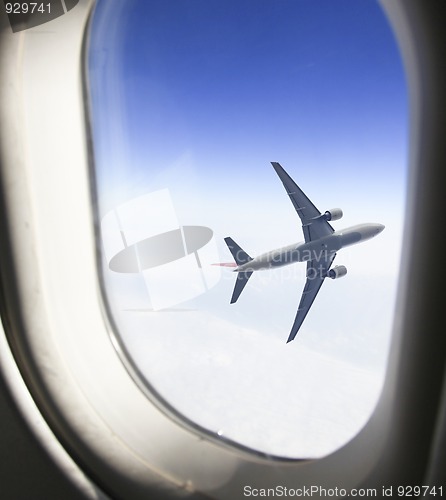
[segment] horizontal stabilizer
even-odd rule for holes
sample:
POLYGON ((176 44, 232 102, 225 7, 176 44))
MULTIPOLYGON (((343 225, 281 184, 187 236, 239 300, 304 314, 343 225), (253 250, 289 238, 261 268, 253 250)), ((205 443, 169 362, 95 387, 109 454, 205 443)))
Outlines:
POLYGON ((233 257, 237 264, 237 265, 241 265, 253 260, 241 247, 237 245, 233 239, 229 237, 224 238, 224 239, 233 257))
POLYGON ((247 283, 252 274, 252 270, 247 272, 238 272, 233 293, 231 300, 231 304, 236 302, 247 283))

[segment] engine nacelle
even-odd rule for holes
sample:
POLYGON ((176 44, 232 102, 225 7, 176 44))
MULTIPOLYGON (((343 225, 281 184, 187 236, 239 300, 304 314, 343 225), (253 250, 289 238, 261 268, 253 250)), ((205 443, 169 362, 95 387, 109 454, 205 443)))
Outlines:
POLYGON ((343 211, 339 208, 334 208, 329 210, 324 213, 324 218, 328 221, 333 221, 341 219, 343 216, 343 211))
POLYGON ((332 279, 337 279, 346 275, 347 273, 347 269, 344 265, 339 265, 329 270, 327 276, 332 279))

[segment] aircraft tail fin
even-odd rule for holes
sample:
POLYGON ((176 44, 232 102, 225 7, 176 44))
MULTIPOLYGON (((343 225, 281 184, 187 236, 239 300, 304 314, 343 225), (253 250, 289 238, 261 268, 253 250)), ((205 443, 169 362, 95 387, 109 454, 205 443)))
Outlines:
POLYGON ((232 297, 230 302, 231 304, 236 302, 247 283, 253 272, 254 271, 249 271, 245 272, 238 272, 232 297))
MULTIPOLYGON (((226 237, 225 241, 235 261, 238 266, 242 265, 252 260, 253 260, 232 238, 226 237)), ((238 272, 233 293, 231 300, 231 304, 236 302, 251 276, 253 271, 241 271, 243 272, 238 272)))
POLYGON ((237 245, 233 239, 229 237, 228 237, 224 239, 233 257, 237 264, 237 265, 241 265, 253 260, 239 245, 237 245))

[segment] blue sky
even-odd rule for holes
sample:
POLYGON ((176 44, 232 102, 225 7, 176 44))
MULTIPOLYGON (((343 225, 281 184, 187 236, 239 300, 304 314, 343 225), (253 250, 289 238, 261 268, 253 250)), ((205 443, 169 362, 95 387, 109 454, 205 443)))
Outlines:
POLYGON ((387 230, 374 241, 342 252, 335 263, 349 267, 348 277, 324 285, 297 341, 283 351, 304 282, 304 266, 288 274, 263 274, 252 278, 239 303, 229 307, 234 277, 226 273, 211 291, 184 305, 194 312, 132 315, 125 311, 130 298, 143 307, 148 296, 137 277, 119 276, 105 268, 105 277, 121 335, 131 355, 147 377, 170 403, 209 430, 223 429, 230 438, 269 453, 290 456, 321 456, 343 443, 364 425, 380 391, 391 328, 401 245, 405 193, 408 121, 407 93, 401 60, 390 28, 376 0, 243 0, 219 2, 206 0, 172 1, 123 0, 114 2, 99 0, 93 18, 89 56, 89 81, 100 218, 124 202, 157 190, 168 189, 180 223, 212 227, 220 261, 231 260, 222 238, 231 236, 252 255, 303 239, 299 220, 269 162, 279 161, 321 211, 341 205, 346 217, 333 225, 337 228, 364 222, 384 222, 387 230), (240 395, 240 375, 248 373, 253 385, 246 384, 253 398, 240 395), (239 424, 254 408, 257 415, 253 433, 239 424), (179 380, 187 380, 188 392, 165 379, 166 371, 179 380), (346 388, 335 403, 329 380, 346 388), (274 390, 260 403, 265 385, 265 369, 274 390), (271 429, 271 406, 284 418, 271 429), (289 406, 288 381, 293 380, 295 406, 289 406), (293 440, 285 432, 294 422, 301 422, 293 440), (203 375, 220 380, 215 388, 203 384, 203 375), (355 400, 362 410, 349 406, 347 419, 340 409, 355 400), (234 410, 226 416, 215 400, 234 410), (161 367, 155 353, 165 361, 161 367), (239 352, 251 352, 244 359, 239 352))
POLYGON ((394 156, 403 147, 406 139, 407 99, 402 68, 392 34, 376 1, 260 1, 214 2, 193 0, 161 2, 130 1, 118 11, 120 2, 99 2, 94 20, 100 29, 92 29, 91 68, 100 68, 101 74, 92 83, 93 103, 106 108, 108 114, 97 121, 118 121, 126 130, 126 135, 101 135, 97 150, 99 173, 107 185, 133 183, 142 189, 150 182, 151 172, 172 164, 186 152, 194 156, 194 170, 213 184, 217 175, 221 186, 228 187, 251 180, 252 175, 260 175, 261 184, 270 182, 265 171, 269 161, 280 161, 285 165, 294 165, 309 173, 314 169, 327 180, 339 173, 346 178, 359 176, 372 168, 379 185, 383 178, 396 183, 405 172, 394 156), (126 159, 124 168, 121 164, 122 156, 126 159), (129 158, 132 166, 129 177, 129 158), (384 155, 390 164, 382 161, 384 155))

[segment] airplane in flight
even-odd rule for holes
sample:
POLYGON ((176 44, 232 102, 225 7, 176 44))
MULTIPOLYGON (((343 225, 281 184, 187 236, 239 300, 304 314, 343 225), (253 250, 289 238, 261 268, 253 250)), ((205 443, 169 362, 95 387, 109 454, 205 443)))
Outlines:
POLYGON ((301 243, 296 243, 264 253, 254 258, 250 257, 232 238, 226 237, 225 241, 236 263, 222 264, 229 267, 235 267, 234 272, 238 273, 232 297, 231 304, 236 302, 254 271, 276 268, 298 262, 307 262, 306 282, 294 322, 287 343, 293 340, 297 334, 315 299, 326 277, 336 279, 347 275, 347 269, 343 264, 330 268, 338 251, 344 247, 368 240, 382 232, 385 226, 377 223, 366 223, 350 227, 336 232, 329 222, 341 219, 343 215, 342 209, 337 208, 331 209, 322 214, 287 173, 279 163, 272 162, 273 167, 281 180, 301 221, 305 241, 301 243))

